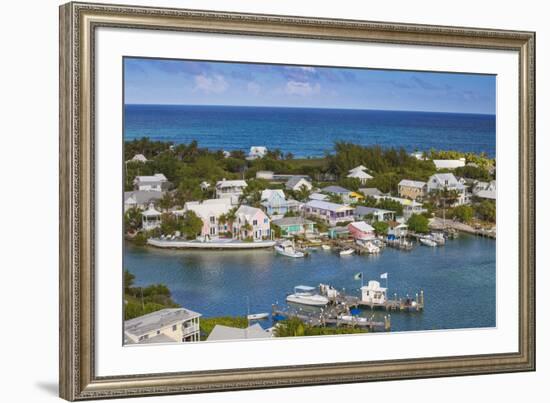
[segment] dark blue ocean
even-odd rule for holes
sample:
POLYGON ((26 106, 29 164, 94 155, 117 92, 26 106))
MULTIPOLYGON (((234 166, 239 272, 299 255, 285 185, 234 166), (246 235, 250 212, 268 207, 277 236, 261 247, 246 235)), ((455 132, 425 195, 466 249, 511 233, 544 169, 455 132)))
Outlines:
POLYGON ((485 151, 490 157, 495 157, 496 131, 495 115, 392 111, 298 108, 167 105, 125 105, 124 130, 125 141, 146 136, 154 140, 171 141, 175 143, 186 143, 197 139, 199 146, 214 149, 247 149, 254 145, 263 145, 271 149, 278 148, 285 152, 292 152, 296 157, 321 156, 332 150, 335 141, 350 141, 362 145, 380 145, 386 147, 404 147, 407 151, 438 149, 480 153, 485 151))

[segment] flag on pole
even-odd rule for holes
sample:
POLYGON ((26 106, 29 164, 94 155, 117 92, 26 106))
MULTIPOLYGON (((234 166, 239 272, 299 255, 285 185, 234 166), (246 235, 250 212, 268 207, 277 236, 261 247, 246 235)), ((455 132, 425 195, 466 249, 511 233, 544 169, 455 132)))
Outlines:
POLYGON ((360 272, 356 274, 355 273, 354 280, 361 280, 363 276, 361 272, 360 272))
POLYGON ((388 278, 388 274, 387 272, 380 275, 381 280, 382 279, 386 279, 388 278))

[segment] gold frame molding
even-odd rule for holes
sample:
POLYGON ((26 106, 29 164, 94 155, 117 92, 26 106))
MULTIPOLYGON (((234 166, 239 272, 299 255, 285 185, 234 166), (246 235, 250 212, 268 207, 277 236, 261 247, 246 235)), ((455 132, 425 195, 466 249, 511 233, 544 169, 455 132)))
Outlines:
POLYGON ((535 370, 535 36, 534 32, 496 30, 296 17, 82 3, 68 3, 60 7, 60 288, 60 396, 68 400, 82 400, 89 399, 312 385, 525 371, 535 370), (519 185, 519 343, 517 352, 503 354, 395 360, 382 362, 361 362, 252 369, 98 377, 94 369, 94 130, 94 32, 97 27, 207 32, 300 38, 510 50, 519 55, 519 185))

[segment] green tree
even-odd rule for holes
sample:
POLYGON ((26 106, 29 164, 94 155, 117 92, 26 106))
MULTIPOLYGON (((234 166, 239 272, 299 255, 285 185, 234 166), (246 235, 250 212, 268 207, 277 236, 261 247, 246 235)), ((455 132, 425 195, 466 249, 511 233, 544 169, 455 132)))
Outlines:
POLYGON ((484 200, 474 206, 475 210, 475 213, 480 219, 485 221, 496 222, 496 202, 488 200, 484 200))
POLYGON ((140 209, 136 207, 130 207, 126 212, 124 216, 125 228, 125 233, 134 232, 140 229, 142 225, 142 213, 140 209))
POLYGON ((467 223, 471 221, 474 215, 474 211, 472 207, 465 205, 454 207, 450 215, 454 218, 455 218, 464 223, 467 223))
POLYGON ((372 225, 377 235, 386 235, 388 231, 389 227, 389 225, 387 222, 381 221, 377 221, 372 224, 372 225))
POLYGON ((203 225, 204 225, 202 219, 196 215, 196 213, 192 211, 187 211, 182 221, 181 230, 184 235, 185 235, 186 239, 195 239, 201 232, 203 225))
POLYGON ((429 231, 429 225, 428 227, 429 222, 427 218, 425 216, 421 215, 414 214, 408 219, 407 224, 409 229, 415 232, 420 233, 428 233, 429 231))
POLYGON ((305 185, 302 185, 296 192, 295 190, 295 195, 297 200, 303 202, 307 201, 311 193, 311 189, 310 191, 305 185))

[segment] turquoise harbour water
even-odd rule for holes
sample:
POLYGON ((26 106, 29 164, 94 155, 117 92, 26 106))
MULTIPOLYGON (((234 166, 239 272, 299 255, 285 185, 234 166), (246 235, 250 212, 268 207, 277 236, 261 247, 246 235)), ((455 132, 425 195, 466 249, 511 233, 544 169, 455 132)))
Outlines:
MULTIPOLYGON (((207 317, 227 315, 245 315, 247 311, 246 296, 250 301, 250 313, 270 312, 272 303, 284 304, 286 295, 297 285, 309 285, 316 286, 320 283, 330 284, 351 294, 359 295, 360 281, 353 280, 356 273, 362 272, 365 280, 374 279, 378 280, 381 273, 389 272, 388 284, 390 297, 396 292, 399 296, 413 295, 422 288, 425 294, 425 310, 421 313, 392 313, 392 331, 495 327, 496 318, 496 264, 494 240, 466 235, 461 235, 459 239, 448 241, 444 247, 432 248, 419 246, 409 253, 387 248, 378 256, 357 256, 340 257, 336 254, 319 249, 304 259, 294 259, 276 255, 273 250, 239 251, 209 251, 163 250, 136 246, 126 242, 124 267, 136 275, 136 285, 147 285, 155 283, 164 283, 170 288, 176 302, 207 317)), ((363 311, 362 315, 371 315, 370 311, 363 311)), ((381 318, 385 314, 378 311, 377 316, 381 318)), ((379 280, 383 286, 386 280, 379 280)))

